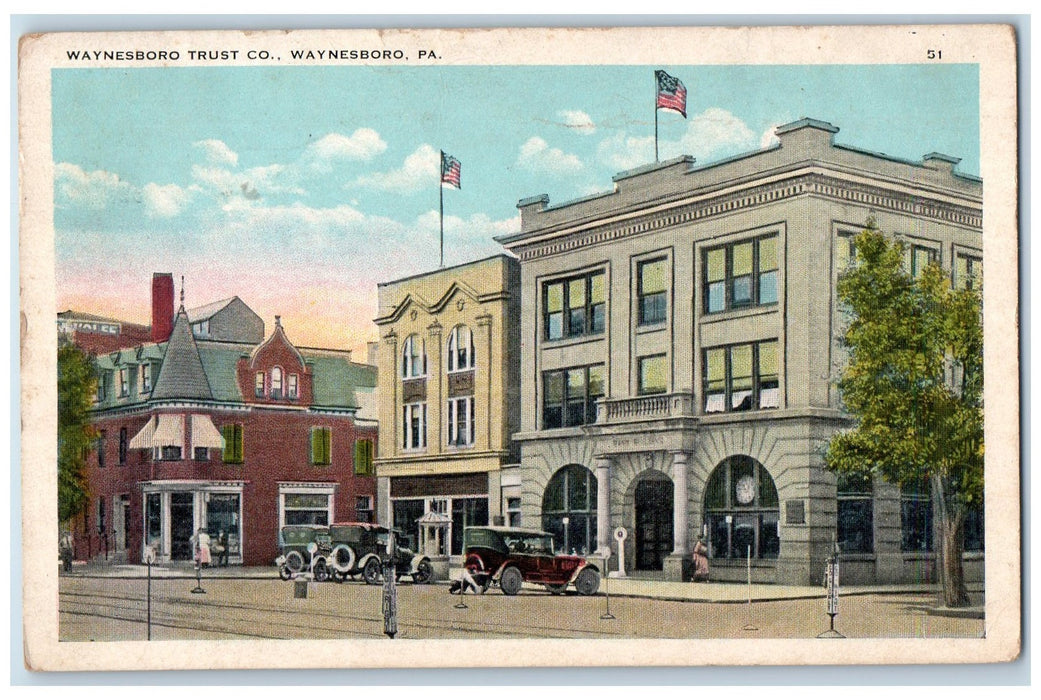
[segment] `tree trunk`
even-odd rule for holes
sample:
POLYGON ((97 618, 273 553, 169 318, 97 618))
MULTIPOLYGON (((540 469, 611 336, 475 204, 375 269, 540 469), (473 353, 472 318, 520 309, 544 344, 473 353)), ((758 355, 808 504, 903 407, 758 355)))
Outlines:
POLYGON ((965 505, 959 502, 949 505, 946 498, 945 486, 941 477, 937 475, 931 477, 933 504, 934 550, 936 554, 936 573, 940 586, 938 605, 942 607, 967 607, 970 603, 963 573, 964 526, 966 514, 965 505))

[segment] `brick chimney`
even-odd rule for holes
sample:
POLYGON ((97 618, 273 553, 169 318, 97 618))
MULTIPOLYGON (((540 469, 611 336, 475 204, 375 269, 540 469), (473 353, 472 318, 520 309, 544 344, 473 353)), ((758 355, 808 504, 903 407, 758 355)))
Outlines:
POLYGON ((174 313, 174 285, 172 273, 153 273, 151 298, 152 304, 151 329, 152 342, 163 342, 169 339, 173 327, 174 313))

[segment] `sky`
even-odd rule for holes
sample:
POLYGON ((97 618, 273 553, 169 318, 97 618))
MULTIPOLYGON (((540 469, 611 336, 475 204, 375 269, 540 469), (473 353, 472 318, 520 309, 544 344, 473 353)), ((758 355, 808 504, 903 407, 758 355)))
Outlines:
POLYGON ((661 67, 684 82, 688 91, 687 118, 666 110, 659 113, 659 159, 692 154, 699 165, 771 145, 775 127, 808 116, 840 127, 835 142, 914 161, 933 151, 961 158, 960 173, 979 175, 979 84, 975 64, 888 66, 696 66, 236 67, 56 69, 52 72, 53 138, 57 311, 70 309, 148 324, 151 274, 164 271, 185 278, 186 306, 191 308, 236 295, 263 317, 270 334, 278 313, 290 339, 298 345, 354 349, 362 360, 366 341, 376 340, 376 283, 437 269, 439 251, 439 149, 461 160, 462 189, 444 189, 445 266, 504 252, 492 237, 519 231, 518 200, 545 192, 552 204, 613 189, 613 175, 654 161, 654 69, 661 67))

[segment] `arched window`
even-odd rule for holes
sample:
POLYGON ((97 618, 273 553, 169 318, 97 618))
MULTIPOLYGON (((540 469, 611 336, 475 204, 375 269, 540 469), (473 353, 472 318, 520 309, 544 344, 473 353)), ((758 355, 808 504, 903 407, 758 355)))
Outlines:
POLYGON ((282 398, 283 380, 283 373, 281 367, 273 367, 271 371, 271 398, 278 399, 282 398))
POLYGON ((402 350, 402 378, 422 377, 426 375, 426 360, 425 347, 423 342, 416 334, 412 334, 405 339, 402 350))
POLYGON ((777 490, 769 473, 760 463, 748 456, 738 455, 726 459, 714 470, 706 485, 705 510, 708 525, 710 556, 716 558, 745 558, 749 554, 756 559, 777 558, 779 551, 779 503, 777 490))
POLYGON ((590 470, 581 465, 572 464, 562 468, 552 478, 545 489, 542 505, 542 528, 554 535, 554 543, 558 550, 586 554, 595 550, 597 521, 596 516, 597 488, 597 478, 590 470))
POLYGON ((447 368, 449 372, 473 369, 475 365, 475 357, 472 333, 466 325, 459 325, 454 327, 449 335, 447 352, 448 356, 447 368))

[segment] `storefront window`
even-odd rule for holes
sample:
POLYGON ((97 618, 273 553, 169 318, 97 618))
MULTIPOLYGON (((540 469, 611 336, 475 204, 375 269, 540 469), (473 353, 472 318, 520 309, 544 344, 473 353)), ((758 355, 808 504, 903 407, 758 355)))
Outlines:
POLYGON ((780 548, 779 525, 779 501, 776 487, 768 471, 754 459, 746 456, 734 456, 721 463, 712 474, 706 487, 705 508, 708 521, 710 558, 744 558, 748 556, 758 559, 769 559, 778 557, 780 548))
POLYGON ((464 528, 469 526, 488 525, 488 503, 486 498, 452 498, 451 554, 455 555, 463 554, 463 536, 464 528))
POLYGON ((240 533, 239 529, 240 517, 240 494, 210 494, 207 506, 207 533, 216 541, 220 539, 222 533, 227 535, 228 556, 240 556, 240 533))
POLYGON ((157 493, 150 493, 146 495, 145 513, 146 525, 146 544, 154 548, 157 555, 162 555, 162 531, 161 508, 161 494, 157 493))
POLYGON ((329 525, 329 495, 325 494, 285 493, 284 498, 285 525, 329 525))

